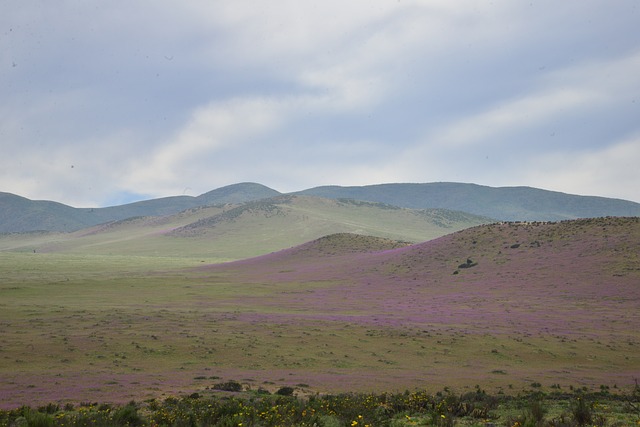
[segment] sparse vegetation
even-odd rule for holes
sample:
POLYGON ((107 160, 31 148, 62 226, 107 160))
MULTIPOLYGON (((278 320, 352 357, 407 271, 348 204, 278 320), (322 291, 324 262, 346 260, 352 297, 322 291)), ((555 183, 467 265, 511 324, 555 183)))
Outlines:
POLYGON ((213 387, 216 390, 226 391, 233 392, 239 392, 243 390, 242 384, 236 381, 232 380, 228 381, 215 384, 213 387))
MULTIPOLYGON (((517 223, 492 224, 451 234, 437 240, 409 246, 379 238, 349 234, 333 235, 257 259, 215 266, 202 266, 199 258, 105 256, 56 253, 0 252, 2 267, 0 330, 3 407, 32 403, 35 408, 55 398, 61 402, 34 411, 45 414, 42 423, 62 412, 79 413, 79 399, 95 399, 108 402, 191 391, 192 400, 208 399, 211 394, 233 397, 250 389, 252 395, 304 399, 316 392, 377 392, 427 386, 437 390, 446 384, 466 395, 474 384, 483 384, 493 395, 527 393, 585 394, 584 386, 595 390, 606 400, 630 386, 619 375, 638 368, 640 339, 637 312, 640 223, 636 219, 606 218, 545 224, 517 223), (279 396, 276 384, 294 387, 294 396, 279 396), (480 266, 460 269, 458 276, 449 274, 459 264, 480 266), (541 245, 522 244, 516 251, 508 248, 515 242, 533 242, 541 245), (229 377, 242 379, 240 384, 226 384, 229 377)), ((544 423, 562 416, 571 422, 588 412, 577 404, 558 408, 543 399, 544 423)), ((513 420, 536 419, 538 412, 523 404, 511 413, 513 420)), ((450 423, 451 416, 430 412, 429 422, 450 423)), ((590 406, 592 423, 597 424, 603 411, 599 404, 590 406)), ((135 405, 137 413, 147 421, 147 405, 135 405)), ((631 397, 625 401, 629 411, 639 403, 631 397)), ((322 421, 338 419, 328 413, 322 421)), ((486 406, 474 405, 479 415, 486 406)))
POLYGON ((544 427, 598 425, 634 426, 640 422, 637 412, 627 402, 638 404, 637 393, 609 395, 579 392, 572 394, 553 393, 547 394, 538 392, 516 396, 488 395, 478 385, 475 392, 456 394, 447 389, 433 394, 422 391, 408 391, 401 393, 382 393, 378 394, 348 393, 333 395, 312 395, 306 398, 294 397, 290 387, 281 387, 286 393, 266 394, 252 391, 231 395, 192 395, 180 398, 170 397, 163 400, 151 399, 141 404, 133 402, 123 406, 88 403, 75 407, 44 407, 34 410, 27 406, 0 412, 0 426, 74 427, 91 426, 238 426, 409 426, 421 425, 442 426, 471 426, 544 427))

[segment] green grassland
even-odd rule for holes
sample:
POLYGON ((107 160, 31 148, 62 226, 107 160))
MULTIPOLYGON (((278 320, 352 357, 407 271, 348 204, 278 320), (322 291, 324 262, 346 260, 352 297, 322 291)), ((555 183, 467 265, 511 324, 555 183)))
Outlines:
POLYGON ((307 196, 282 196, 277 198, 243 204, 191 209, 177 214, 164 217, 138 217, 97 226, 72 233, 33 233, 0 235, 0 250, 50 252, 103 255, 119 255, 199 258, 209 263, 251 257, 287 248, 333 233, 346 232, 370 235, 415 243, 435 238, 461 229, 492 221, 487 218, 442 209, 422 210, 403 209, 380 204, 343 200, 337 201, 307 196))

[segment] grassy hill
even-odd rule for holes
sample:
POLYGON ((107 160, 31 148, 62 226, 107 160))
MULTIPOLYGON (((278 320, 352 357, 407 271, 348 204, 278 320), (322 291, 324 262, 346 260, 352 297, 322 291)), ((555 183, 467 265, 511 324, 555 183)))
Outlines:
POLYGON ((42 231, 50 231, 69 232, 99 224, 114 221, 143 216, 164 216, 178 213, 184 210, 200 207, 232 203, 242 203, 263 198, 272 197, 281 193, 262 185, 253 183, 239 183, 214 190, 196 197, 186 196, 178 196, 147 200, 123 205, 103 208, 76 208, 50 201, 34 201, 8 193, 0 193, 0 233, 8 233, 42 231))
MULTIPOLYGON (((349 324, 341 331, 346 337, 361 330, 363 337, 334 349, 335 359, 345 356, 351 383, 364 385, 374 366, 388 374, 390 378, 429 383, 455 382, 505 385, 503 380, 552 384, 631 384, 640 366, 640 320, 636 314, 640 306, 640 218, 602 218, 549 223, 512 223, 483 225, 467 229, 430 241, 400 248, 371 246, 372 251, 338 249, 350 245, 343 235, 329 236, 304 245, 253 259, 205 268, 208 273, 247 286, 299 286, 300 293, 284 294, 276 291, 261 300, 260 307, 287 307, 286 311, 263 317, 264 322, 308 324, 349 324), (383 336, 400 347, 386 347, 375 342, 383 336), (327 251, 327 245, 337 248, 327 251)), ((310 354, 321 354, 321 349, 312 345, 310 336, 310 354)), ((361 245, 363 237, 352 236, 353 245, 361 245)))
POLYGON ((0 233, 7 233, 37 231, 50 231, 54 230, 65 231, 83 228, 98 223, 108 221, 108 217, 99 214, 94 215, 90 210, 77 209, 60 203, 48 201, 34 201, 8 193, 0 193, 0 233))
MULTIPOLYGON (((0 283, 0 338, 3 361, 0 367, 2 405, 14 406, 60 401, 129 402, 195 392, 208 393, 214 384, 236 379, 249 388, 291 386, 305 393, 352 391, 389 391, 419 388, 436 391, 448 386, 455 395, 481 388, 508 394, 524 390, 559 391, 574 387, 596 389, 630 389, 640 367, 640 218, 603 218, 549 223, 511 223, 480 225, 415 245, 404 245, 385 238, 341 233, 325 236, 301 245, 251 259, 205 266, 198 259, 67 253, 0 252, 3 279, 0 283)), ((242 212, 227 221, 240 221, 252 212, 242 212)), ((309 203, 328 203, 322 200, 301 198, 309 203)), ((105 230, 95 229, 86 236, 97 236, 105 230)), ((286 213, 287 203, 274 205, 286 213)))
POLYGON ((325 186, 305 190, 298 193, 328 198, 348 198, 378 202, 415 209, 426 208, 441 208, 462 211, 507 221, 554 221, 570 219, 612 216, 640 216, 640 204, 623 200, 591 196, 581 196, 527 187, 490 187, 473 184, 455 183, 435 183, 403 184, 399 183, 351 187, 325 186))
POLYGON ((72 233, 35 233, 0 236, 0 250, 12 250, 119 255, 200 257, 210 262, 251 257, 297 245, 328 234, 344 232, 370 235, 416 243, 472 226, 493 221, 491 219, 463 213, 439 209, 413 210, 375 203, 324 199, 308 196, 280 196, 242 204, 196 208, 163 217, 136 217, 95 226, 72 233))
MULTIPOLYGON (((623 200, 589 196, 579 196, 526 187, 509 187, 495 188, 471 184, 449 183, 427 183, 423 184, 386 184, 356 187, 324 186, 301 191, 289 195, 307 195, 340 200, 347 199, 366 201, 414 209, 443 209, 459 211, 502 220, 540 220, 544 221, 609 216, 640 216, 640 204, 623 200)), ((33 201, 7 193, 0 193, 0 233, 43 231, 53 231, 68 232, 107 222, 142 216, 162 216, 171 215, 187 209, 224 204, 239 204, 276 197, 282 193, 257 183, 241 183, 219 188, 196 197, 179 196, 148 200, 124 205, 102 208, 80 209, 49 201, 33 201)))

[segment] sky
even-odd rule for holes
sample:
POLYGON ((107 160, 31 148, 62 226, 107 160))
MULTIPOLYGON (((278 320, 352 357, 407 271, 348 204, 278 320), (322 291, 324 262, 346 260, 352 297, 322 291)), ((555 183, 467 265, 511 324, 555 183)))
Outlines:
POLYGON ((194 196, 238 182, 257 182, 285 193, 323 185, 362 185, 397 182, 467 182, 497 187, 522 185, 575 194, 594 195, 640 201, 640 8, 638 0, 595 1, 433 0, 294 0, 174 1, 1 0, 0 11, 0 190, 36 200, 53 200, 77 207, 111 206, 144 199, 184 194, 194 196))

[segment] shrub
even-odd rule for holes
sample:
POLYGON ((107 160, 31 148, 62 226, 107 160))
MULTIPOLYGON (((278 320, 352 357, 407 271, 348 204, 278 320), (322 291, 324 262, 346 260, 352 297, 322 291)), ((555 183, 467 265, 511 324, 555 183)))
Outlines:
POLYGON ((242 385, 238 382, 233 380, 229 380, 229 381, 216 384, 215 384, 213 388, 217 390, 227 391, 234 392, 238 392, 242 391, 242 385))
POLYGON ((462 269, 466 268, 470 268, 478 265, 478 263, 473 261, 472 259, 468 258, 465 263, 459 264, 458 268, 462 268, 462 269))
POLYGON ((115 412, 113 416, 113 420, 117 425, 130 426, 143 426, 144 422, 143 418, 139 415, 135 406, 129 404, 119 409, 115 412))
POLYGON ((280 389, 276 391, 276 394, 283 396, 292 396, 294 392, 294 390, 292 387, 284 386, 286 387, 281 387, 280 389))
POLYGON ((528 409, 528 415, 530 419, 534 420, 536 424, 539 424, 544 418, 547 412, 547 410, 543 405, 541 401, 535 400, 530 403, 528 409))
POLYGON ((38 411, 41 412, 48 414, 54 414, 60 410, 60 409, 59 405, 51 403, 47 404, 49 405, 43 406, 38 408, 38 411))
POLYGON ((27 411, 24 418, 26 421, 26 425, 30 427, 54 427, 54 420, 52 416, 48 414, 40 412, 31 411, 27 411))
POLYGON ((593 416, 591 408, 591 405, 586 402, 584 398, 578 397, 572 408, 572 413, 574 421, 580 426, 583 426, 591 423, 593 416))

